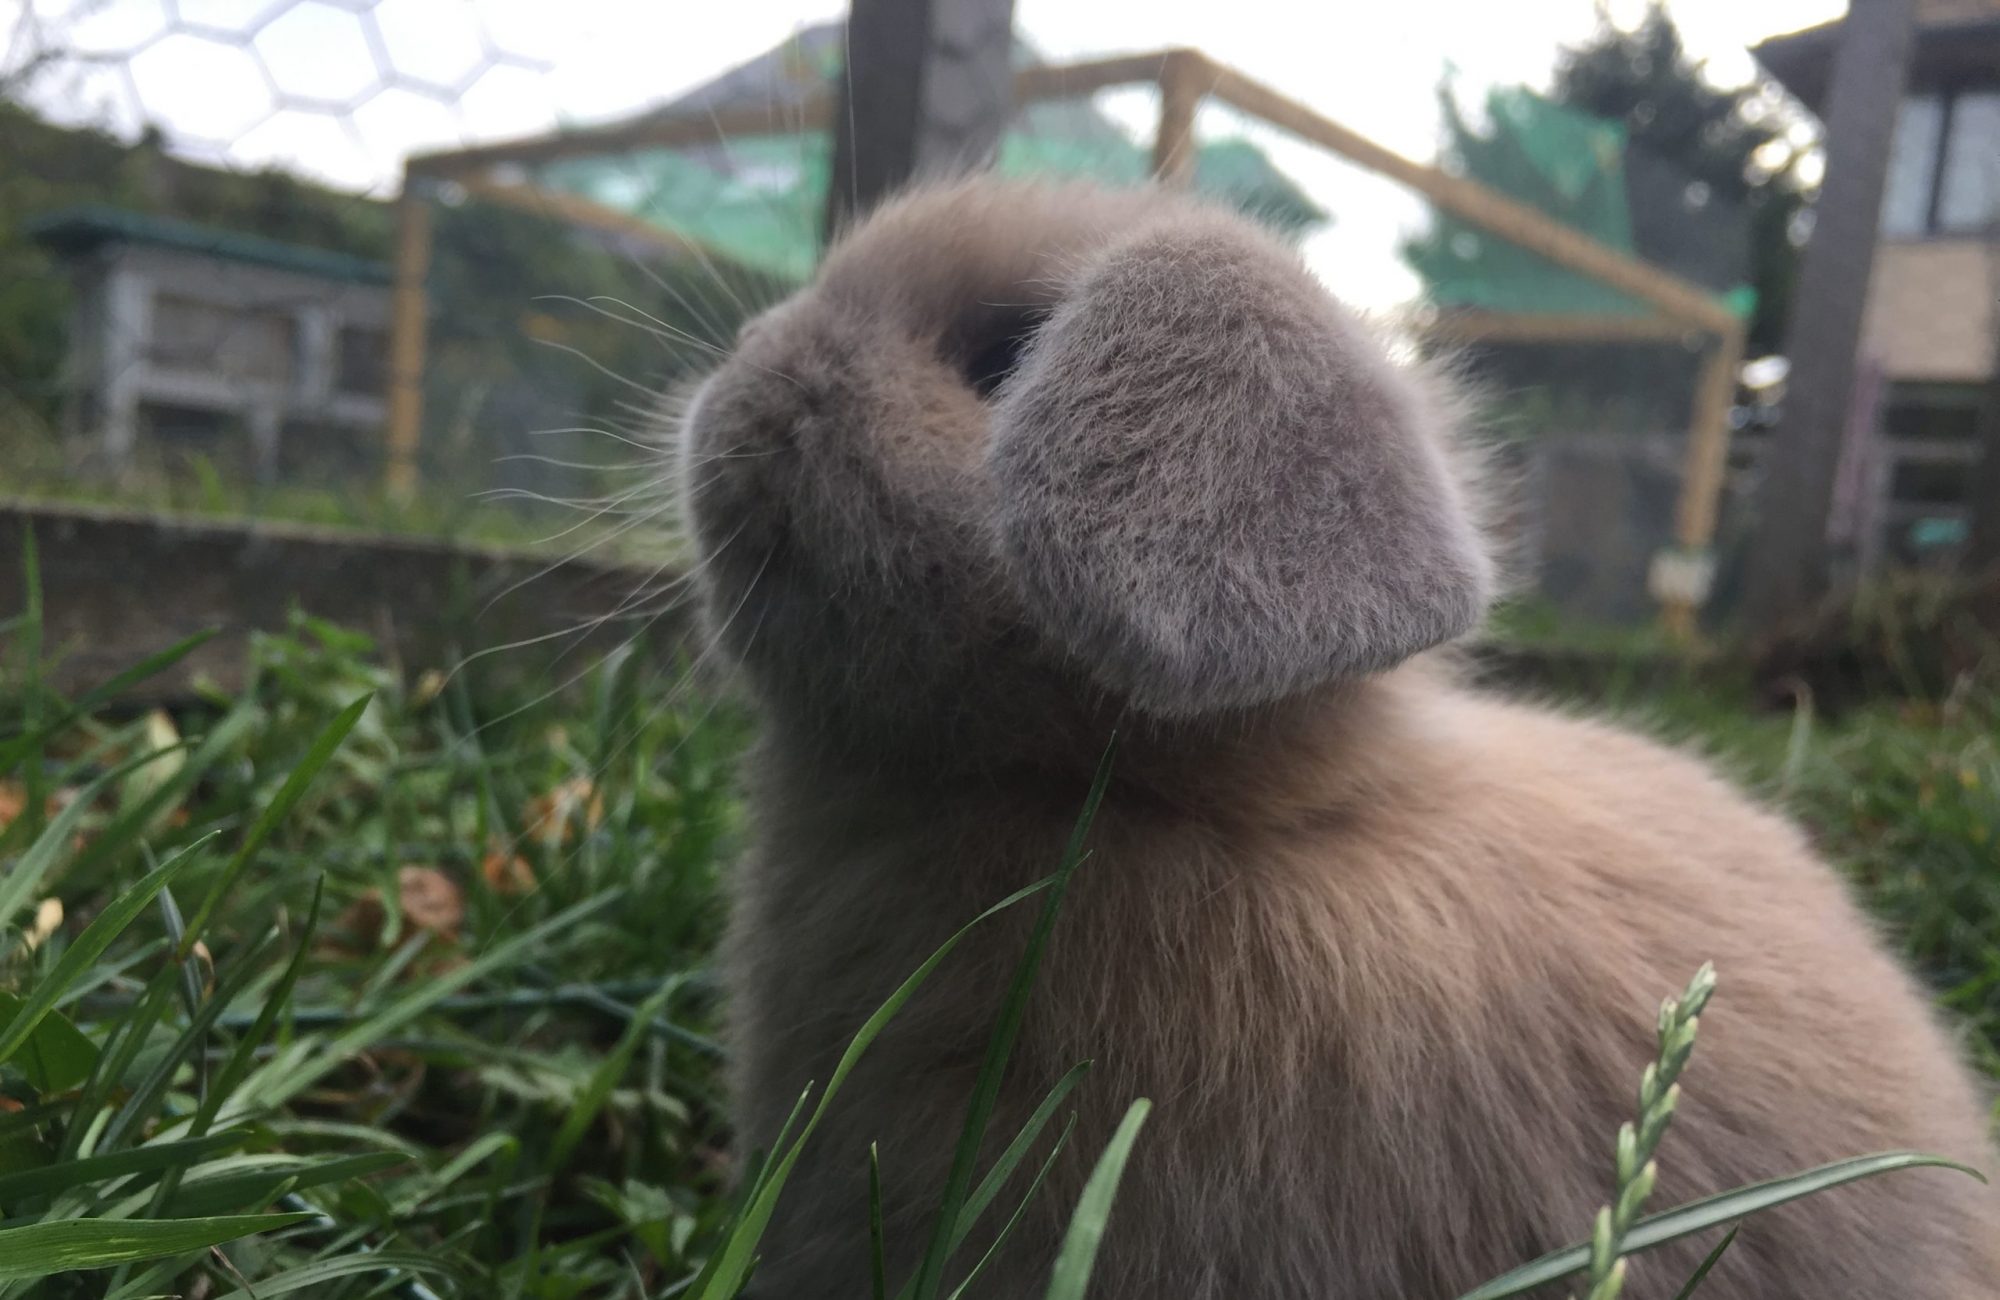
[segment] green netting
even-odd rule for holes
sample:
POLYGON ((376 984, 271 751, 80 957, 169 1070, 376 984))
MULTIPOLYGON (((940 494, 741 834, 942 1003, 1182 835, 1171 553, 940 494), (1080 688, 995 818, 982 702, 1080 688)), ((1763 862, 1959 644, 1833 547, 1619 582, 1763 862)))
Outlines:
MULTIPOLYGON (((823 134, 776 137, 740 137, 714 149, 657 151, 559 163, 544 170, 544 183, 630 213, 695 240, 743 266, 793 282, 808 277, 816 260, 828 181, 830 142, 823 134)), ((1149 174, 1150 154, 1085 104, 1048 104, 1029 107, 1002 142, 996 165, 1002 175, 1090 178, 1112 184, 1141 184, 1149 174)), ((1196 155, 1193 185, 1282 230, 1296 232, 1327 218, 1248 141, 1230 139, 1201 144, 1196 155)))
MULTIPOLYGON (((1457 160, 1466 176, 1536 209, 1618 251, 1633 252, 1632 224, 1623 169, 1625 133, 1621 125, 1571 110, 1518 86, 1494 89, 1486 100, 1492 129, 1482 133, 1467 129, 1451 95, 1442 96, 1444 111, 1460 156, 1457 160)), ((1405 248, 1406 259, 1425 280, 1431 299, 1439 305, 1497 312, 1651 314, 1649 305, 1561 267, 1509 241, 1440 214, 1428 234, 1405 248)))

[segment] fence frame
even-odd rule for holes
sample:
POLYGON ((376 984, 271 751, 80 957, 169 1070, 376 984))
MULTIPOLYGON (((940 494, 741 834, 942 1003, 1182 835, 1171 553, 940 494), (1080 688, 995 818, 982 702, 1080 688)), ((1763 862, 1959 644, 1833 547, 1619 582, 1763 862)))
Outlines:
MULTIPOLYGON (((1455 341, 1547 341, 1607 343, 1700 337, 1706 354, 1697 379, 1676 513, 1675 544, 1689 555, 1706 556, 1713 543, 1729 454, 1731 408, 1745 341, 1745 323, 1714 294, 1655 265, 1616 250, 1480 183, 1404 157, 1190 47, 1023 69, 1015 77, 1015 104, 1080 97, 1111 88, 1151 84, 1159 90, 1160 106, 1152 153, 1152 173, 1163 184, 1185 186, 1193 180, 1193 126, 1202 103, 1212 99, 1419 193, 1439 209, 1590 279, 1650 304, 1655 314, 1636 317, 1484 313, 1446 313, 1433 326, 1435 336, 1455 341)), ((486 172, 564 159, 596 157, 625 150, 723 143, 735 137, 829 129, 836 100, 830 89, 811 94, 795 108, 707 110, 549 133, 458 150, 417 155, 406 160, 399 199, 392 327, 387 479, 389 492, 405 499, 416 490, 426 343, 431 194, 440 183, 455 183, 474 198, 686 252, 690 241, 614 208, 575 196, 547 194, 486 172)), ((1683 593, 1663 596, 1662 611, 1668 630, 1683 641, 1694 637, 1698 599, 1683 593)))

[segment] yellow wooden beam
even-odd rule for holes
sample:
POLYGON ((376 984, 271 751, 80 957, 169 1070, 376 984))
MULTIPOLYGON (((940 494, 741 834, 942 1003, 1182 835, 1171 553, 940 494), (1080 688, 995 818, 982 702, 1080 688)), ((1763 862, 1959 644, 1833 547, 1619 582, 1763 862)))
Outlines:
POLYGON ((1473 181, 1403 157, 1232 69, 1198 55, 1205 69, 1208 94, 1421 193, 1443 210, 1578 273, 1640 299, 1695 328, 1717 335, 1735 327, 1738 318, 1708 291, 1599 242, 1525 205, 1473 181))
POLYGON ((408 174, 396 207, 396 238, 391 311, 390 362, 386 442, 385 487, 391 498, 405 503, 415 495, 418 477, 417 459, 421 436, 428 307, 426 284, 432 249, 431 214, 428 198, 417 188, 410 186, 408 174))

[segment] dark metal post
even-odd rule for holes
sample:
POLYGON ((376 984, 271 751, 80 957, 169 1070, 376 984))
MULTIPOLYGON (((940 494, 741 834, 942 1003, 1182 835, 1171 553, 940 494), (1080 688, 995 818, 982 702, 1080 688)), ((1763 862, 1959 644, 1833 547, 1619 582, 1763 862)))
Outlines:
MULTIPOLYGON (((1965 567, 1969 572, 2000 574, 2000 312, 1988 328, 1993 336, 1994 360, 1979 412, 1980 460, 1974 467, 1969 482, 1970 529, 1965 567)), ((2000 302, 2000 221, 1990 227, 1986 251, 1993 301, 2000 302)))
POLYGON ((836 107, 826 227, 830 235, 914 177, 950 174, 983 166, 992 159, 1012 110, 1012 0, 852 0, 846 33, 846 57, 836 107))
POLYGON ((1903 92, 1913 35, 1914 0, 1853 0, 1845 20, 1826 101, 1826 176, 1815 210, 1814 234, 1805 250, 1785 344, 1791 367, 1783 410, 1766 462, 1761 521, 1752 563, 1749 606, 1753 617, 1768 625, 1801 613, 1826 594, 1830 584, 1829 515, 1846 411, 1853 395, 1863 310, 1877 239, 1891 135, 1903 92))

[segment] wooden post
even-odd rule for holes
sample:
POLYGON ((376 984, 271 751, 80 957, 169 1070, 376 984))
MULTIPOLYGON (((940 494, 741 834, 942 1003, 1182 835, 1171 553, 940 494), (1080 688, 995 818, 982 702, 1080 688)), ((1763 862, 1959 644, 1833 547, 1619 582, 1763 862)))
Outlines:
POLYGON ((1719 336, 1710 346, 1697 382, 1681 491, 1677 502, 1675 536, 1681 563, 1690 566, 1698 576, 1662 596, 1662 615, 1671 637, 1685 645, 1695 638, 1698 612, 1712 568, 1712 551, 1726 475, 1731 430, 1730 417, 1745 344, 1744 328, 1740 326, 1719 336))
POLYGON ((1902 97, 1914 28, 1914 0, 1854 0, 1843 23, 1824 112, 1827 160, 1811 238, 1804 251, 1786 339, 1790 373, 1763 480, 1760 520, 1749 587, 1751 617, 1768 626, 1780 624, 1812 608, 1831 588, 1828 524, 1840 446, 1862 329, 1862 316, 1875 252, 1893 128, 1902 97))
POLYGON ((407 173, 397 205, 397 235, 392 304, 385 487, 393 500, 406 503, 415 496, 418 475, 417 456, 421 435, 428 306, 426 288, 432 241, 430 206, 421 181, 407 173))
POLYGON ((835 133, 825 230, 829 236, 917 176, 945 176, 987 165, 995 153, 1013 108, 1012 35, 1013 0, 851 0, 846 33, 846 57, 833 124, 835 133))
POLYGON ((1196 145, 1193 134, 1195 119, 1206 89, 1202 81, 1203 59, 1192 51, 1176 49, 1169 51, 1163 56, 1159 74, 1160 106, 1151 164, 1152 175, 1164 184, 1185 188, 1193 182, 1196 157, 1196 145))
POLYGON ((1737 327, 1737 317, 1711 292, 1591 238, 1524 203, 1509 198, 1477 182, 1404 157, 1239 72, 1190 51, 1188 56, 1199 64, 1207 94, 1420 193, 1439 208, 1575 272, 1647 302, 1665 314, 1708 333, 1719 334, 1737 327))
MULTIPOLYGON (((1981 450, 1970 476, 1970 515, 1964 568, 1975 574, 2000 576, 2000 305, 1990 311, 1988 329, 1995 355, 1977 414, 1977 439, 1981 450)), ((1985 252, 1988 277, 1993 289, 1989 302, 2000 303, 2000 221, 1991 226, 1985 252)))

